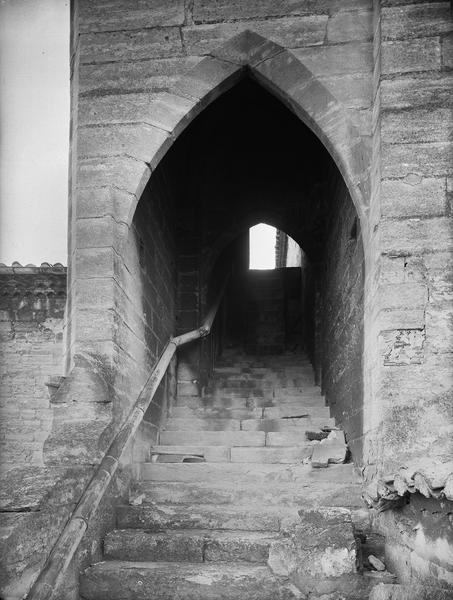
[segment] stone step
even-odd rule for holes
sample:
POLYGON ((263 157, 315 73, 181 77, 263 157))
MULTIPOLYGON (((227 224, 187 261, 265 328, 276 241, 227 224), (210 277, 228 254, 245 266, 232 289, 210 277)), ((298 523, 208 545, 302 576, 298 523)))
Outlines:
POLYGON ((310 465, 288 465, 253 463, 149 463, 140 464, 140 472, 142 481, 167 482, 189 482, 217 485, 227 482, 235 486, 244 485, 255 486, 263 486, 275 484, 292 484, 296 486, 310 484, 315 486, 318 482, 341 483, 353 483, 357 481, 352 464, 345 464, 333 465, 327 469, 313 470, 310 465))
POLYGON ((315 418, 294 417, 296 418, 257 419, 241 420, 240 426, 243 431, 287 432, 295 431, 302 432, 315 430, 319 430, 323 427, 335 427, 335 419, 327 417, 315 418))
POLYGON ((80 595, 86 600, 181 600, 292 600, 301 596, 293 586, 281 583, 267 567, 241 563, 229 563, 223 564, 146 562, 107 561, 89 567, 81 576, 80 587, 80 595))
POLYGON ((301 397, 308 396, 322 396, 321 391, 319 387, 314 385, 304 385, 300 386, 274 386, 274 397, 277 398, 301 397))
MULTIPOLYGON (((192 529, 238 530, 251 531, 274 532, 280 531, 280 522, 284 514, 282 510, 265 510, 257 506, 237 508, 205 504, 187 505, 182 510, 180 505, 147 503, 146 497, 140 506, 122 505, 117 508, 117 526, 122 529, 138 528, 152 531, 192 529)), ((152 494, 148 494, 148 498, 152 500, 152 494)))
POLYGON ((278 399, 272 398, 255 397, 217 396, 219 397, 206 396, 202 398, 195 396, 178 396, 177 407, 207 409, 223 409, 221 410, 233 409, 254 410, 258 408, 266 407, 292 405, 299 402, 301 406, 310 407, 325 407, 324 397, 319 394, 312 396, 308 395, 292 397, 278 399))
MULTIPOLYGON (((314 486, 312 482, 298 485, 278 483, 262 485, 237 484, 226 483, 208 484, 201 482, 155 482, 145 481, 139 483, 139 490, 144 493, 147 500, 158 504, 185 505, 215 505, 219 507, 223 506, 237 510, 250 510, 250 507, 269 510, 273 508, 279 510, 286 508, 300 509, 304 507, 327 506, 358 508, 363 506, 363 501, 361 497, 362 486, 358 483, 319 481, 314 486)), ((328 467, 328 471, 336 467, 328 467)))
POLYGON ((276 539, 276 534, 262 532, 198 530, 194 529, 184 530, 169 530, 161 532, 153 532, 141 529, 123 529, 109 532, 106 536, 104 542, 104 554, 106 558, 115 560, 154 561, 185 562, 235 562, 239 561, 265 564, 269 555, 269 548, 272 541, 276 539))
POLYGON ((183 463, 183 457, 197 456, 203 457, 205 462, 217 462, 222 463, 227 462, 250 463, 279 463, 284 464, 299 463, 311 457, 314 447, 312 443, 308 442, 296 446, 254 447, 235 447, 231 448, 223 446, 155 446, 151 448, 151 454, 159 456, 157 460, 150 462, 169 463, 183 463))
POLYGON ((275 464, 289 464, 300 463, 305 459, 309 459, 313 451, 313 445, 308 442, 304 445, 283 447, 263 447, 259 448, 245 447, 239 447, 231 448, 230 453, 230 462, 239 463, 252 463, 275 464))
POLYGON ((176 406, 172 408, 171 418, 228 418, 241 420, 263 418, 277 418, 301 415, 308 415, 313 418, 330 417, 329 407, 325 406, 307 406, 298 401, 292 401, 294 402, 282 403, 276 406, 262 407, 258 407, 250 409, 246 408, 200 407, 176 406))
POLYGON ((186 418, 170 417, 165 424, 165 430, 168 431, 238 431, 241 429, 241 421, 236 419, 218 418, 186 418))
POLYGON ((272 431, 291 431, 294 429, 308 431, 315 430, 325 427, 335 427, 335 420, 329 417, 313 418, 308 418, 301 416, 299 417, 269 419, 263 418, 246 419, 242 420, 237 419, 217 418, 184 418, 172 417, 167 420, 165 424, 165 431, 263 431, 267 432, 272 431))
POLYGON ((159 445, 186 445, 209 446, 226 446, 230 447, 241 446, 265 446, 265 432, 259 431, 180 431, 161 431, 159 435, 159 445))
POLYGON ((203 408, 199 407, 192 408, 187 406, 173 406, 171 413, 171 418, 212 418, 216 419, 221 418, 238 419, 261 418, 263 415, 263 407, 253 408, 255 409, 241 408, 204 407, 203 408))
POLYGON ((214 380, 210 382, 206 388, 206 392, 213 395, 221 393, 226 393, 248 395, 276 394, 283 395, 291 395, 316 393, 320 393, 320 388, 314 384, 313 378, 304 380, 296 379, 288 381, 270 380, 255 381, 249 380, 240 381, 232 380, 214 380))
MULTIPOLYGON (((207 446, 185 445, 176 445, 172 446, 164 445, 160 445, 151 447, 151 454, 159 456, 159 462, 165 462, 165 456, 169 459, 173 456, 188 456, 192 455, 201 456, 208 462, 229 462, 231 459, 231 449, 226 446, 207 446)), ((172 462, 183 462, 181 460, 172 462)))
POLYGON ((262 379, 251 379, 227 377, 225 378, 216 378, 210 382, 207 388, 208 390, 228 388, 229 389, 243 389, 241 388, 249 389, 257 387, 264 388, 273 386, 273 381, 269 381, 262 379))
MULTIPOLYGON (((262 416, 267 419, 272 419, 302 415, 308 415, 311 419, 328 418, 330 417, 330 411, 328 406, 307 406, 298 401, 294 402, 290 402, 270 407, 264 407, 263 414, 262 416)), ((250 418, 259 418, 257 415, 250 418)))
MULTIPOLYGON (((297 429, 278 432, 267 432, 266 435, 265 445, 268 447, 272 447, 303 446, 307 444, 306 432, 312 430, 308 428, 306 429, 297 429)), ((315 431, 319 431, 317 428, 315 431)))

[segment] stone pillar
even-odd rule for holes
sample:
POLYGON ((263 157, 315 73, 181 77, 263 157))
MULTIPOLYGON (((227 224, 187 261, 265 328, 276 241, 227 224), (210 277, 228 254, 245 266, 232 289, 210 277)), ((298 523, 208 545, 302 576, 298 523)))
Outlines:
POLYGON ((451 108, 451 35, 450 2, 377 7, 375 27, 375 174, 372 212, 379 234, 378 293, 374 315, 378 328, 378 362, 373 368, 380 374, 375 390, 378 409, 370 424, 375 430, 370 436, 380 448, 370 449, 370 458, 377 454, 380 473, 390 472, 402 465, 422 460, 427 455, 442 462, 452 455, 453 418, 451 413, 453 342, 452 265, 453 235, 450 192, 453 163, 452 143, 453 115, 451 108))

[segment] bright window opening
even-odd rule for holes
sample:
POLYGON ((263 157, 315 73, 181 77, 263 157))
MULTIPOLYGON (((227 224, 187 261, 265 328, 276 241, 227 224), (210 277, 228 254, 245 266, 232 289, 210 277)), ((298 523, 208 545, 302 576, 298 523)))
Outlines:
POLYGON ((302 265, 302 251, 298 243, 284 232, 264 223, 260 223, 250 228, 249 233, 249 269, 257 269, 266 270, 285 267, 297 267, 302 265))
POLYGON ((275 269, 276 265, 276 243, 277 229, 271 226, 261 223, 250 228, 249 233, 249 269, 275 269))

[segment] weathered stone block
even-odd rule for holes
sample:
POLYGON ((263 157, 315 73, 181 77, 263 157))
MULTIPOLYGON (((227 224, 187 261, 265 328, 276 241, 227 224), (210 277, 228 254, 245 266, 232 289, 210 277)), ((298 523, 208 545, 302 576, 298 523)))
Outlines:
POLYGON ((248 19, 254 19, 274 17, 282 17, 296 15, 326 14, 327 12, 329 3, 322 0, 316 2, 312 0, 298 0, 290 3, 279 1, 266 0, 262 1, 258 0, 252 0, 246 3, 239 0, 235 0, 231 2, 227 0, 220 0, 219 2, 213 3, 208 0, 195 0, 193 14, 194 21, 197 23, 211 23, 231 20, 248 19))
POLYGON ((383 254, 400 255, 421 254, 436 251, 447 251, 453 249, 453 234, 451 224, 451 220, 448 216, 429 219, 412 219, 393 221, 387 220, 382 222, 381 229, 382 250, 383 254))
POLYGON ((80 55, 80 64, 91 64, 107 62, 141 60, 146 59, 175 57, 183 54, 179 27, 167 27, 132 31, 118 31, 102 33, 92 33, 82 34, 79 39, 80 55))
POLYGON ((80 160, 78 165, 77 184, 79 188, 98 188, 104 186, 113 186, 139 197, 150 177, 150 168, 142 161, 127 157, 110 157, 108 158, 95 158, 80 160))
POLYGON ((373 588, 369 596, 369 600, 449 600, 451 597, 451 592, 447 590, 435 589, 431 586, 425 586, 418 584, 390 584, 380 583, 373 588))
POLYGON ((450 34, 442 36, 441 48, 442 54, 442 67, 444 68, 451 69, 453 66, 453 33, 448 33, 450 34))
POLYGON ((88 599, 111 600, 129 599, 144 600, 153 596, 175 598, 183 591, 186 596, 203 600, 226 597, 239 598, 247 596, 249 600, 273 600, 280 597, 285 600, 295 600, 300 595, 287 585, 281 583, 269 570, 266 566, 237 565, 232 574, 231 565, 225 564, 197 566, 189 563, 185 565, 166 563, 136 563, 130 568, 127 563, 120 563, 119 569, 113 561, 106 561, 88 568, 84 573, 81 580, 81 594, 88 599), (137 587, 137 581, 142 582, 137 587))
POLYGON ((194 67, 174 84, 170 91, 176 94, 190 99, 201 100, 220 85, 223 85, 224 89, 228 89, 233 83, 241 78, 241 69, 236 65, 210 57, 205 57, 203 61, 194 67))
POLYGON ((112 94, 107 96, 93 97, 89 97, 83 96, 79 98, 78 107, 78 126, 118 123, 127 122, 138 122, 149 123, 150 112, 149 109, 150 104, 156 96, 148 93, 126 93, 124 94, 112 94))
POLYGON ((95 4, 90 0, 81 0, 78 5, 78 27, 80 32, 97 31, 110 31, 159 27, 165 27, 175 25, 182 25, 185 19, 184 0, 174 0, 169 4, 167 0, 150 0, 145 3, 140 0, 97 0, 95 4))
POLYGON ((372 84, 371 77, 368 77, 363 74, 358 74, 352 75, 344 74, 342 75, 327 77, 320 77, 320 81, 324 84, 334 97, 336 97, 346 108, 360 109, 369 108, 372 103, 372 84))
POLYGON ((78 248, 97 248, 109 246, 118 249, 122 241, 127 234, 127 227, 125 223, 119 223, 115 221, 113 217, 108 216, 96 218, 78 219, 75 224, 75 234, 76 243, 78 248))
POLYGON ((427 72, 429 73, 406 74, 395 78, 382 80, 380 84, 381 98, 382 106, 386 109, 397 109, 410 108, 414 109, 423 106, 443 106, 448 108, 450 101, 451 91, 453 84, 453 75, 447 72, 427 72))
POLYGON ((268 563, 274 573, 285 576, 297 581, 297 585, 302 592, 309 592, 324 579, 336 578, 344 574, 350 574, 355 572, 355 544, 349 510, 333 509, 303 510, 299 511, 300 521, 291 524, 287 539, 273 543, 270 550, 268 563))
POLYGON ((383 40, 389 40, 413 38, 417 38, 425 36, 434 36, 445 32, 449 32, 451 27, 451 14, 448 0, 442 2, 424 3, 406 6, 392 7, 383 7, 381 10, 381 28, 383 40))
POLYGON ((183 28, 183 38, 187 52, 191 55, 198 55, 207 54, 232 37, 249 29, 269 40, 288 48, 294 48, 322 44, 324 40, 328 16, 318 16, 302 17, 287 19, 279 19, 275 21, 256 21, 252 23, 248 21, 207 25, 201 25, 183 28))
POLYGON ((438 216, 445 214, 447 209, 446 187, 444 178, 423 178, 409 175, 404 180, 385 180, 382 182, 381 195, 381 209, 383 217, 415 217, 438 216))
POLYGON ((109 215, 113 217, 118 221, 128 222, 129 217, 133 208, 136 204, 137 200, 135 196, 127 192, 110 187, 104 187, 100 188, 78 189, 75 201, 75 218, 86 218, 103 217, 109 215))
POLYGON ((453 353, 453 306, 437 305, 437 306, 430 303, 427 307, 426 312, 426 330, 427 346, 430 351, 437 353, 453 353))
POLYGON ((80 249, 75 251, 73 274, 74 279, 96 277, 112 277, 115 275, 117 259, 113 248, 90 248, 86 249, 80 249))
POLYGON ((381 343, 381 353, 383 357, 383 363, 388 366, 395 365, 419 364, 423 362, 424 352, 425 334, 425 330, 407 329, 400 329, 392 331, 388 331, 381 333, 380 339, 381 343))
POLYGON ((400 283, 402 284, 383 285, 381 288, 381 292, 380 307, 388 309, 396 309, 408 307, 412 309, 421 308, 425 307, 428 297, 428 289, 426 285, 422 283, 400 283))
POLYGON ((385 331, 408 329, 424 329, 425 325, 425 311, 422 309, 410 309, 406 310, 382 310, 379 316, 380 330, 385 331))
POLYGON ((193 563, 203 562, 203 551, 204 541, 202 535, 191 535, 174 533, 155 533, 142 530, 115 530, 107 534, 104 544, 104 552, 107 557, 114 560, 141 561, 152 561, 187 562, 193 563))
POLYGON ((453 138, 453 117, 452 110, 447 108, 436 108, 431 107, 429 108, 399 111, 384 111, 381 116, 381 134, 383 143, 396 143, 437 142, 447 141, 453 138))
POLYGON ((83 489, 92 475, 92 467, 48 468, 29 467, 15 468, 2 475, 1 520, 0 524, 2 529, 1 550, 2 574, 0 584, 1 596, 10 597, 24 596, 28 593, 30 582, 34 580, 42 569, 51 549, 79 498, 83 489))
POLYGON ((241 534, 225 532, 210 535, 206 537, 204 552, 204 560, 210 562, 228 562, 233 560, 242 562, 263 563, 267 560, 269 552, 269 547, 273 538, 272 534, 251 533, 241 534))
POLYGON ((78 137, 77 148, 80 159, 110 156, 124 156, 131 157, 155 167, 167 149, 168 132, 148 124, 129 124, 127 125, 108 125, 100 127, 84 127, 78 129, 78 137))
POLYGON ((328 46, 307 48, 294 50, 293 53, 299 60, 317 76, 327 77, 331 75, 362 73, 368 73, 372 72, 373 65, 372 52, 372 45, 367 43, 352 43, 336 46, 328 46))
POLYGON ((383 42, 381 49, 381 72, 383 75, 416 71, 436 70, 440 69, 441 61, 440 43, 438 38, 416 38, 412 40, 383 42))
POLYGON ((168 89, 177 78, 198 63, 202 59, 198 57, 182 57, 176 58, 136 61, 120 63, 111 63, 88 65, 81 65, 79 75, 79 93, 89 95, 112 93, 146 92, 157 93, 168 89))
POLYGON ((372 11, 339 11, 330 17, 327 28, 327 38, 328 42, 333 43, 356 41, 364 41, 372 39, 372 11))
POLYGON ((431 142, 429 143, 382 144, 382 174, 384 178, 400 178, 410 174, 420 175, 426 177, 432 177, 441 176, 453 173, 453 144, 450 142, 431 142))

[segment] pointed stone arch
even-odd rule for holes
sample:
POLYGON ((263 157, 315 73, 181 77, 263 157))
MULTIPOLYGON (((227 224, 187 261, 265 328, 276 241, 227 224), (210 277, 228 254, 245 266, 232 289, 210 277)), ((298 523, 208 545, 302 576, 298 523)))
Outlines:
POLYGON ((360 219, 366 248, 368 233, 368 215, 370 188, 370 151, 343 106, 307 67, 288 50, 247 29, 234 37, 204 58, 174 84, 169 92, 161 95, 147 107, 145 122, 110 126, 107 138, 98 138, 97 142, 79 139, 79 157, 89 157, 79 163, 77 187, 79 202, 95 188, 111 188, 125 194, 119 214, 115 218, 130 226, 139 199, 152 173, 182 131, 213 101, 245 77, 251 77, 280 100, 308 126, 322 142, 332 157, 344 179, 360 219), (95 144, 108 150, 108 156, 103 156, 101 149, 92 151, 95 144), (92 160, 93 155, 101 157, 101 162, 92 160))
MULTIPOLYGON (((114 341, 120 316, 113 289, 124 273, 123 252, 138 202, 155 169, 180 135, 206 107, 246 77, 250 77, 279 100, 307 125, 322 142, 337 166, 348 189, 360 220, 363 245, 369 280, 373 268, 372 259, 371 229, 368 218, 370 195, 370 148, 352 121, 347 109, 292 52, 248 30, 237 35, 202 59, 166 92, 159 95, 138 111, 139 116, 134 120, 125 117, 120 122, 113 120, 103 127, 89 126, 79 128, 73 146, 73 156, 77 169, 72 181, 73 196, 70 235, 70 269, 66 333, 67 371, 75 364, 74 357, 92 350, 107 356, 115 355, 114 341), (102 284, 105 294, 98 293, 102 284)), ((115 112, 120 114, 124 106, 117 106, 115 112)))

